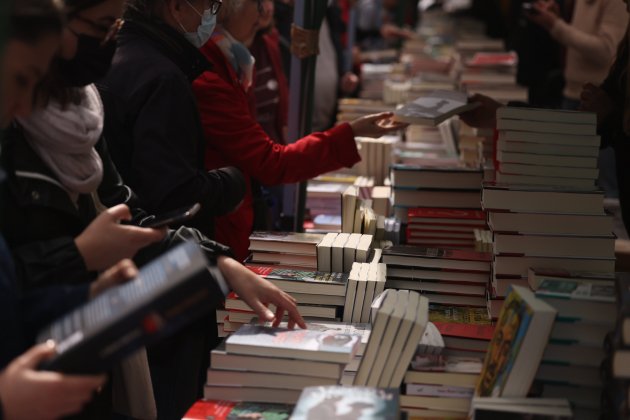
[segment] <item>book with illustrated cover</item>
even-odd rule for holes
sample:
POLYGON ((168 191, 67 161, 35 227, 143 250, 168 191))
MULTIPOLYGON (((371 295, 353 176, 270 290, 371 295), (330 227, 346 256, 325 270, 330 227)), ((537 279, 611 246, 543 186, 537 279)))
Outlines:
POLYGON ((474 103, 469 103, 466 93, 457 91, 436 90, 403 105, 403 107, 394 111, 394 120, 412 124, 436 126, 447 119, 457 114, 465 112, 475 108, 480 104, 474 103))
POLYGON ((507 397, 525 397, 532 383, 537 368, 540 363, 556 314, 556 310, 541 299, 537 299, 530 290, 519 286, 514 286, 505 301, 484 361, 484 365, 480 379, 476 389, 476 395, 480 396, 507 397))
POLYGON ((324 238, 325 234, 305 233, 256 231, 249 236, 250 244, 249 251, 284 252, 305 255, 316 255, 316 245, 324 238))
POLYGON ((582 279, 570 279, 572 278, 558 279, 546 278, 541 281, 536 292, 537 297, 552 297, 568 299, 593 301, 614 304, 616 300, 616 293, 614 281, 606 281, 582 279))
POLYGON ((419 372, 433 372, 452 373, 475 374, 480 374, 483 366, 483 357, 471 358, 441 355, 416 355, 411 363, 411 370, 419 372))
POLYGON ((248 419, 267 420, 288 420, 293 409, 293 405, 249 402, 243 402, 239 403, 235 402, 218 400, 200 400, 193 405, 184 416, 182 420, 244 420, 248 419))
POLYGON ((383 389, 368 387, 323 386, 319 387, 309 387, 304 389, 292 415, 290 420, 351 419, 397 420, 399 416, 399 391, 395 389, 383 389))
POLYGON ((360 343, 360 336, 336 332, 326 332, 311 330, 276 328, 249 324, 243 326, 235 333, 226 340, 226 349, 228 353, 267 356, 317 361, 332 362, 343 364, 349 363, 358 351, 360 343))
POLYGON ((486 213, 482 211, 474 209, 459 209, 437 208, 409 208, 407 214, 407 220, 409 224, 423 224, 438 225, 443 224, 448 226, 457 225, 477 227, 486 225, 486 213))
POLYGON ((293 293, 307 293, 328 294, 341 296, 345 296, 345 291, 348 278, 348 274, 340 273, 332 273, 283 269, 277 269, 252 265, 247 265, 250 270, 273 283, 286 292, 293 293))

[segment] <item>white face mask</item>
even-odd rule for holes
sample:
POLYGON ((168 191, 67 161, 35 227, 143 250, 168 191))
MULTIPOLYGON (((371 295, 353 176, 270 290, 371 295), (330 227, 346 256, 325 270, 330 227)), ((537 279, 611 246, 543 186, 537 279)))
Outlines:
POLYGON ((186 2, 202 19, 200 24, 198 27, 196 32, 188 32, 180 22, 178 22, 184 33, 186 39, 197 48, 201 48, 210 38, 216 26, 216 15, 211 13, 211 9, 205 9, 202 15, 188 0, 186 2))

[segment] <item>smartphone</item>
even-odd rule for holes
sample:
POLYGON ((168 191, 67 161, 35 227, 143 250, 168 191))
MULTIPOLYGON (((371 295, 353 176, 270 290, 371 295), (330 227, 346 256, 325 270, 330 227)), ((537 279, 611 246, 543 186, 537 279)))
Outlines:
POLYGON ((201 208, 200 203, 196 203, 191 206, 184 207, 176 210, 159 215, 153 216, 152 218, 144 219, 141 225, 142 227, 153 228, 160 228, 180 224, 190 219, 196 215, 201 208))

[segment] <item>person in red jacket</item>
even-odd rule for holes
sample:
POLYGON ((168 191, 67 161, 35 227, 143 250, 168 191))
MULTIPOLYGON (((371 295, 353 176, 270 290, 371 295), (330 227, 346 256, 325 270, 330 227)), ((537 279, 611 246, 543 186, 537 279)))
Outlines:
MULTIPOLYGON (((252 82, 254 61, 243 42, 252 39, 256 31, 259 14, 265 0, 224 0, 218 20, 218 29, 200 50, 213 65, 212 71, 205 72, 192 84, 201 116, 206 142, 205 164, 207 169, 231 165, 238 167, 247 177, 265 185, 300 182, 343 167, 350 167, 360 161, 354 136, 378 137, 404 127, 404 125, 390 123, 391 113, 375 114, 342 124, 324 132, 314 133, 288 145, 275 144, 252 116, 248 103, 248 91, 252 82)), ((251 189, 247 190, 243 204, 234 212, 216 219, 216 239, 230 246, 239 260, 247 257, 249 243, 248 238, 252 230, 253 218, 251 189)))

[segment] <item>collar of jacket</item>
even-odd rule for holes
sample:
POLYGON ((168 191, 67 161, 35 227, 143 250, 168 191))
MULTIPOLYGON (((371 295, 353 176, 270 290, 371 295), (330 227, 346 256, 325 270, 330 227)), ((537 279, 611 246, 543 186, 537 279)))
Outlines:
POLYGON ((155 20, 150 20, 143 16, 133 14, 125 19, 125 23, 118 36, 118 43, 121 45, 128 41, 129 39, 140 36, 151 40, 166 57, 179 67, 191 83, 205 71, 211 70, 212 66, 199 50, 189 42, 177 31, 165 23, 155 20))

